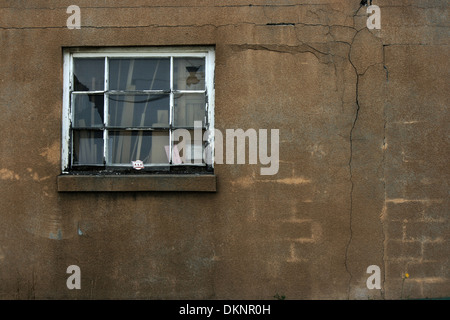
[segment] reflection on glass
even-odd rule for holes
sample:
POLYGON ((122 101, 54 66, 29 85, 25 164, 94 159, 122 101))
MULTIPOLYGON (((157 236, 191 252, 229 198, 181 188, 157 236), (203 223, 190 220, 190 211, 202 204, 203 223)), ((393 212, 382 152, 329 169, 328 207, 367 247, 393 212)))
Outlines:
POLYGON ((202 126, 206 125, 205 124, 205 94, 201 93, 190 94, 185 93, 181 94, 174 94, 174 126, 179 127, 194 127, 194 121, 202 121, 202 126))
POLYGON ((170 144, 168 131, 160 132, 136 131, 111 131, 109 134, 109 157, 111 164, 116 164, 131 165, 132 161, 140 160, 144 162, 144 164, 168 164, 169 162, 166 152, 166 149, 170 144))
POLYGON ((73 94, 73 111, 74 115, 73 126, 76 127, 103 127, 104 103, 104 95, 82 94, 73 94))
POLYGON ((74 87, 74 91, 104 91, 104 66, 105 62, 104 58, 91 58, 87 59, 83 58, 74 58, 74 77, 73 81, 74 87))
POLYGON ((101 131, 77 130, 73 130, 73 161, 74 165, 103 165, 103 132, 101 131))
POLYGON ((206 142, 202 140, 205 130, 200 129, 196 131, 196 130, 179 129, 174 131, 174 145, 175 153, 178 153, 181 161, 178 163, 177 162, 174 156, 173 159, 173 164, 182 164, 190 163, 192 164, 205 163, 205 159, 203 159, 203 155, 205 147, 206 142))
POLYGON ((123 59, 109 59, 109 90, 124 90, 128 91, 137 90, 170 90, 170 58, 164 58, 160 59, 156 58, 123 59))
POLYGON ((205 90, 205 58, 174 58, 174 90, 205 90))
POLYGON ((109 126, 116 127, 168 127, 169 123, 169 115, 170 99, 168 94, 138 94, 134 95, 130 94, 124 95, 109 95, 109 126))

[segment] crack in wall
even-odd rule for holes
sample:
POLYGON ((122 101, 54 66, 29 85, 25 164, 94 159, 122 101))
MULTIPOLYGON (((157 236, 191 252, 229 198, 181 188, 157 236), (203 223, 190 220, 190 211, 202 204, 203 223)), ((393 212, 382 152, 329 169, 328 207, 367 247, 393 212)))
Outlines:
MULTIPOLYGON (((389 82, 389 71, 386 65, 386 61, 385 50, 386 46, 387 45, 383 44, 382 49, 383 65, 383 67, 386 73, 386 82, 389 82)), ((384 112, 384 117, 386 116, 384 112)), ((384 118, 385 120, 386 122, 386 118, 384 118)), ((385 135, 384 138, 385 140, 385 135)), ((386 126, 386 123, 385 124, 386 126)), ((385 131, 384 132, 385 134, 385 131)))
MULTIPOLYGON (((80 6, 81 9, 124 9, 161 8, 227 8, 244 8, 259 7, 266 8, 270 7, 275 8, 300 7, 304 6, 311 7, 326 7, 329 5, 325 3, 322 4, 318 3, 314 4, 308 3, 298 3, 294 4, 243 4, 227 5, 225 4, 221 5, 217 4, 211 5, 184 5, 180 4, 174 5, 148 5, 126 6, 80 6)), ((0 9, 6 9, 29 10, 52 10, 59 9, 66 10, 68 6, 50 7, 11 7, 0 7, 0 9)), ((341 12, 337 10, 333 10, 333 11, 341 12)))
POLYGON ((384 220, 386 216, 387 209, 386 202, 386 179, 385 170, 386 162, 385 164, 386 157, 385 155, 387 146, 386 141, 386 126, 387 122, 385 112, 385 107, 383 110, 384 121, 383 134, 383 152, 382 163, 383 177, 382 182, 383 180, 383 186, 384 196, 383 207, 380 216, 381 230, 383 237, 382 256, 382 260, 384 265, 383 278, 383 283, 381 287, 381 295, 384 300, 385 297, 385 288, 387 264, 385 255, 386 253, 387 241, 385 229, 384 220))
POLYGON ((304 43, 300 46, 279 45, 259 44, 244 44, 240 45, 238 44, 230 45, 231 49, 235 51, 255 50, 256 51, 262 50, 274 52, 278 53, 293 54, 311 53, 317 58, 320 63, 327 63, 323 58, 329 54, 324 53, 304 43))
MULTIPOLYGON (((90 25, 85 25, 81 24, 81 28, 92 29, 106 29, 110 28, 112 29, 117 28, 122 29, 145 28, 180 28, 193 27, 198 28, 207 27, 220 28, 232 26, 233 27, 244 25, 252 25, 256 27, 298 27, 296 26, 305 27, 340 27, 344 28, 355 29, 353 27, 342 25, 329 25, 317 24, 295 23, 286 22, 268 23, 240 22, 241 23, 218 24, 209 23, 199 24, 186 24, 184 25, 180 24, 172 25, 158 24, 136 25, 104 25, 100 26, 90 25)), ((55 29, 67 29, 67 25, 62 25, 58 26, 28 26, 16 27, 0 26, 0 29, 7 30, 12 30, 55 29)))
MULTIPOLYGON (((244 25, 252 25, 256 27, 330 27, 339 27, 352 29, 356 29, 350 26, 333 24, 332 25, 316 24, 301 23, 283 22, 275 22, 273 23, 269 22, 265 23, 243 22, 238 23, 220 24, 207 23, 201 24, 184 24, 169 25, 164 24, 130 25, 85 25, 81 24, 81 28, 92 29, 100 29, 117 28, 122 29, 145 28, 180 28, 193 27, 198 28, 207 27, 220 28, 232 26, 233 27, 244 25)), ((0 29, 7 30, 12 30, 55 29, 67 29, 67 25, 62 25, 58 26, 28 26, 16 27, 0 26, 0 29)), ((332 41, 335 42, 344 42, 342 41, 332 41)))
POLYGON ((356 77, 355 92, 355 96, 356 108, 354 118, 351 129, 349 134, 350 154, 348 165, 349 169, 350 181, 351 186, 350 191, 350 201, 349 224, 349 238, 346 246, 345 253, 345 260, 344 262, 346 271, 349 275, 349 279, 348 283, 347 294, 348 299, 350 299, 350 294, 351 282, 353 277, 349 269, 348 264, 348 255, 353 236, 352 222, 353 214, 353 194, 354 188, 352 163, 353 159, 353 135, 359 115, 360 110, 359 95, 359 79, 360 75, 356 67, 353 63, 351 57, 351 50, 356 37, 360 31, 357 31, 354 36, 350 45, 348 56, 348 60, 355 72, 356 77))
MULTIPOLYGON (((383 154, 381 162, 382 167, 383 183, 384 198, 382 211, 380 215, 381 230, 383 237, 382 255, 382 259, 384 266, 383 278, 383 282, 381 290, 381 295, 384 300, 386 288, 385 290, 386 275, 387 265, 386 256, 387 240, 384 221, 386 217, 387 209, 386 201, 387 197, 386 184, 386 157, 387 143, 386 132, 387 124, 386 105, 386 101, 383 107, 383 118, 384 122, 383 129, 383 144, 382 146, 383 154)), ((385 49, 385 45, 383 45, 382 49, 383 63, 383 67, 386 72, 386 86, 389 82, 389 72, 386 63, 385 49)), ((388 88, 385 88, 386 93, 388 96, 388 88)))
MULTIPOLYGON (((378 170, 382 171, 383 198, 383 204, 379 218, 381 226, 382 242, 383 240, 382 247, 382 251, 381 256, 384 268, 383 271, 382 283, 381 287, 381 291, 380 291, 382 299, 385 299, 385 293, 386 271, 387 263, 385 253, 386 253, 387 243, 384 220, 385 220, 387 211, 387 205, 386 198, 387 200, 386 189, 386 176, 385 172, 386 166, 386 151, 387 147, 386 132, 387 121, 386 116, 385 105, 383 108, 383 128, 382 151, 382 158, 379 165, 378 170)), ((383 61, 384 68, 386 69, 384 63, 383 61)))

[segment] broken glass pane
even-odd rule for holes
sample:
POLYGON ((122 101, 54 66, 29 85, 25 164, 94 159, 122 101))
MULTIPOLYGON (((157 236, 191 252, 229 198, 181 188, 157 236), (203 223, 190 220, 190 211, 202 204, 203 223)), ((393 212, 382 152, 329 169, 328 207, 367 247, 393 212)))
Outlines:
POLYGON ((205 124, 205 114, 206 116, 205 107, 206 106, 205 99, 205 94, 203 93, 197 94, 199 93, 191 94, 184 93, 182 94, 174 94, 174 126, 179 127, 194 127, 194 121, 201 121, 203 127, 205 124))
POLYGON ((74 87, 74 91, 104 91, 104 68, 105 62, 104 58, 75 58, 74 61, 73 83, 74 87))
POLYGON ((168 164, 169 162, 166 152, 166 149, 170 144, 168 131, 155 132, 143 131, 111 131, 109 134, 109 154, 108 158, 112 164, 132 165, 132 161, 141 160, 145 164, 168 164))
POLYGON ((205 90, 205 58, 174 58, 174 90, 205 90))
POLYGON ((124 59, 118 58, 109 60, 109 90, 123 90, 127 91, 142 90, 170 90, 170 58, 152 58, 124 59))
POLYGON ((132 94, 112 95, 112 94, 108 96, 109 102, 109 126, 114 127, 131 127, 135 128, 140 127, 169 127, 169 118, 170 98, 169 94, 132 94))
POLYGON ((81 130, 73 130, 73 165, 103 165, 103 131, 81 130))
POLYGON ((104 98, 103 94, 99 95, 91 94, 73 94, 73 127, 103 127, 104 105, 104 98))

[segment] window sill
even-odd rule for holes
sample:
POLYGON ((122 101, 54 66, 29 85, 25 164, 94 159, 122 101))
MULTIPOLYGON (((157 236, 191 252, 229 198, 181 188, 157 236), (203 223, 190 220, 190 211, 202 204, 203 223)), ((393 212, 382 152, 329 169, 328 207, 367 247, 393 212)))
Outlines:
POLYGON ((182 191, 205 192, 216 192, 216 176, 211 174, 205 175, 164 175, 159 175, 65 175, 58 175, 57 180, 58 192, 120 192, 153 191, 182 191))

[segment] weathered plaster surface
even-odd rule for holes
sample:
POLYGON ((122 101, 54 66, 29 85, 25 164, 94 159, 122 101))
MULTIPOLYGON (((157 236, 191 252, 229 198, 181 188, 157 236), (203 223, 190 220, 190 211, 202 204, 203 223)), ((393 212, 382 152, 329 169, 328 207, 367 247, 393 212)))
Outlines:
POLYGON ((82 29, 66 29, 67 0, 0 1, 0 6, 0 104, 1 109, 0 170, 0 298, 194 298, 272 299, 277 292, 291 299, 388 299, 450 296, 448 198, 449 157, 448 120, 448 9, 446 1, 374 1, 382 10, 382 30, 367 30, 365 8, 359 8, 359 0, 271 1, 176 1, 105 1, 100 4, 80 0, 82 29), (215 120, 217 129, 280 129, 280 169, 276 176, 260 176, 256 165, 216 165, 217 193, 178 192, 57 193, 57 177, 60 173, 62 78, 62 48, 89 46, 164 46, 168 45, 216 45, 215 120), (65 269, 71 264, 81 266, 83 290, 67 290, 65 269), (382 272, 382 290, 370 290, 366 288, 367 266, 379 265, 382 272))

